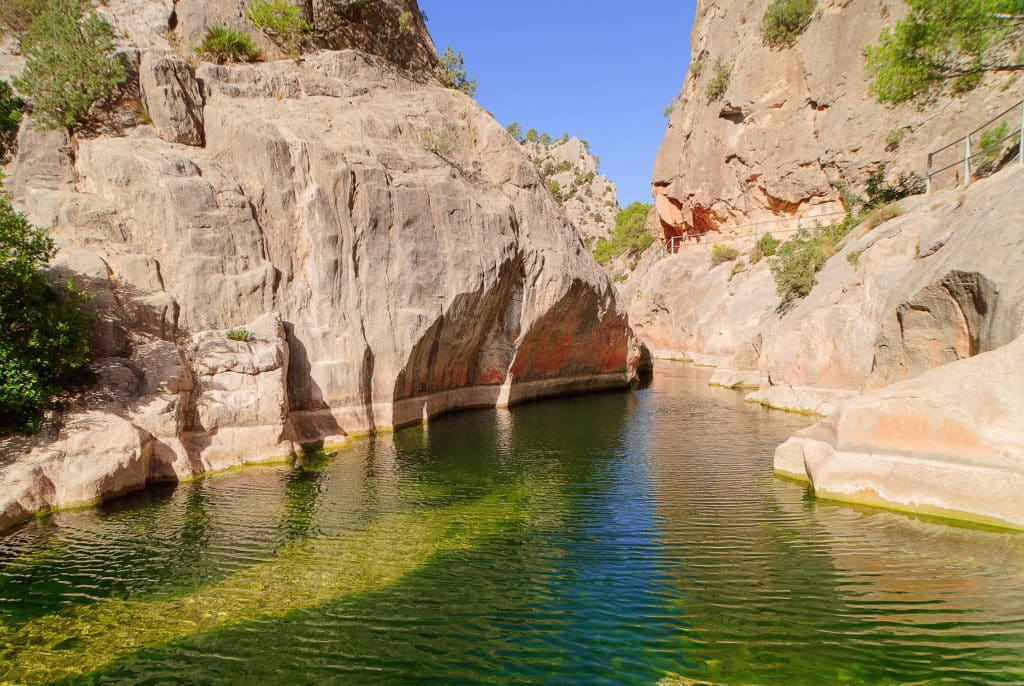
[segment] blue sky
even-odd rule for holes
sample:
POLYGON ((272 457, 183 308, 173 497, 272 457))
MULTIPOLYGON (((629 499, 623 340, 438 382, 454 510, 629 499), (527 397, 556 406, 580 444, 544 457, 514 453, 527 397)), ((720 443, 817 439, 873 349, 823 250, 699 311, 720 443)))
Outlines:
POLYGON ((618 185, 620 203, 624 206, 635 200, 650 202, 650 181, 654 159, 667 125, 662 111, 680 89, 689 60, 689 34, 695 11, 694 0, 520 0, 420 0, 419 4, 428 17, 428 26, 440 52, 448 44, 463 52, 468 72, 478 78, 477 100, 504 125, 518 120, 525 130, 532 127, 558 137, 564 132, 586 139, 602 163, 602 172, 618 185))

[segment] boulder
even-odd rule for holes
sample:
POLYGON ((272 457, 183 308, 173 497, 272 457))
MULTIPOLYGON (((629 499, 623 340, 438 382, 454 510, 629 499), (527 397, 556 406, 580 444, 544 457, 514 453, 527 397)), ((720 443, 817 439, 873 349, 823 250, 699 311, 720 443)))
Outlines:
POLYGON ((775 471, 788 476, 809 480, 819 497, 973 520, 1024 529, 1024 336, 992 352, 955 362, 842 403, 830 418, 794 436, 776 450, 775 471))
POLYGON ((0 529, 4 529, 32 514, 47 510, 94 503, 142 488, 148 480, 152 444, 149 435, 124 419, 106 412, 89 411, 69 417, 56 441, 44 443, 0 472, 0 529))
POLYGON ((204 140, 203 98, 192 66, 180 57, 146 52, 142 58, 140 70, 140 87, 142 102, 160 137, 166 141, 193 146, 203 146, 204 140))

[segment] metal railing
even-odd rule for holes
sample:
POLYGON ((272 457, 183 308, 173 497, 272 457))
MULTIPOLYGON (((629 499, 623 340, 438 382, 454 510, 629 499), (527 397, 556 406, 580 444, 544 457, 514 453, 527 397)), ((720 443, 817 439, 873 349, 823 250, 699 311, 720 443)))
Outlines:
POLYGON ((1011 106, 964 136, 943 147, 928 154, 926 180, 928 194, 933 190, 933 177, 952 169, 958 169, 958 181, 966 187, 970 185, 972 174, 972 161, 983 157, 985 162, 973 168, 974 173, 981 171, 986 166, 997 162, 1004 153, 1004 146, 1009 141, 1016 141, 1018 163, 1024 166, 1024 147, 1021 143, 1021 139, 1024 135, 1024 98, 1022 101, 1011 106), (1016 120, 1019 112, 1019 128, 1014 128, 1005 135, 986 141, 982 137, 977 147, 973 146, 973 139, 997 122, 1007 123, 1006 117, 1010 115, 1016 120), (956 150, 962 146, 963 157, 936 169, 935 160, 937 156, 949 150, 956 150))
POLYGON ((725 236, 716 240, 706 239, 710 235, 721 235, 720 230, 706 231, 702 233, 673 236, 666 240, 663 244, 669 254, 677 253, 683 243, 695 239, 694 247, 701 244, 710 251, 711 245, 724 242, 747 241, 756 243, 760 236, 768 232, 775 236, 798 232, 803 228, 809 228, 801 225, 802 222, 832 217, 845 216, 844 210, 809 216, 771 219, 732 227, 725 227, 725 230, 736 231, 744 229, 753 228, 752 235, 743 237, 735 236, 725 236), (791 224, 795 222, 796 226, 792 228, 775 229, 769 227, 791 224))

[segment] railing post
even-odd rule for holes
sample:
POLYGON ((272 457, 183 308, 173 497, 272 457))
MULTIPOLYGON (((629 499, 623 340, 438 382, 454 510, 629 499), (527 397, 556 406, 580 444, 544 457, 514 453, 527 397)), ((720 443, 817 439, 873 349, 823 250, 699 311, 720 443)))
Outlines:
POLYGON ((933 159, 934 153, 929 153, 927 160, 926 187, 928 196, 932 194, 932 179, 933 159))
POLYGON ((970 133, 968 133, 965 138, 965 149, 964 172, 964 186, 967 187, 970 185, 970 166, 971 148, 970 133))

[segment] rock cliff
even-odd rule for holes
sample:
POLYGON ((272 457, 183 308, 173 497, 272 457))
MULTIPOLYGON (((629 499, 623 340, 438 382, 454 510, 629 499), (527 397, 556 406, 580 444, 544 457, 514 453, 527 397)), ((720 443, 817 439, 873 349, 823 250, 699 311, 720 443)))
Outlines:
MULTIPOLYGON (((752 234, 751 223, 791 217, 814 216, 842 209, 836 181, 857 188, 879 163, 890 163, 890 173, 924 172, 926 156, 1021 98, 1014 77, 993 77, 986 86, 958 98, 945 99, 923 110, 912 104, 892 108, 876 103, 869 94, 863 58, 864 49, 877 41, 881 28, 892 25, 907 10, 900 0, 819 0, 807 28, 792 46, 769 47, 762 38, 761 21, 770 0, 738 0, 726 3, 699 0, 691 38, 690 64, 653 171, 653 191, 664 236, 693 236, 715 231, 715 236, 743 237, 752 234), (708 96, 708 86, 720 65, 725 72, 720 95, 708 96)), ((944 185, 956 184, 956 168, 936 181, 944 185)))
POLYGON ((549 144, 536 141, 523 142, 524 147, 560 203, 567 216, 579 232, 588 248, 592 249, 598 239, 609 237, 614 229, 616 216, 619 210, 616 187, 609 179, 599 173, 599 161, 591 152, 587 143, 575 137, 565 140, 557 140, 549 144))
POLYGON ((775 462, 778 472, 810 480, 820 496, 988 521, 1020 528, 1024 523, 1024 506, 1011 489, 1024 477, 1020 430, 1019 339, 1024 332, 1024 282, 1016 265, 1024 249, 1023 170, 1015 163, 963 190, 956 167, 935 180, 935 193, 904 198, 880 220, 859 225, 835 247, 807 297, 783 304, 769 268, 772 258, 758 259, 752 237, 770 230, 785 241, 799 227, 831 223, 834 219, 793 221, 848 209, 835 182, 860 192, 868 173, 886 163, 892 173, 925 172, 927 155, 1020 100, 1014 79, 993 76, 972 93, 936 101, 928 107, 883 107, 869 99, 862 50, 906 10, 901 3, 819 1, 807 29, 791 47, 768 48, 757 31, 767 0, 729 3, 698 2, 691 68, 654 168, 653 187, 663 237, 680 236, 676 255, 657 245, 647 252, 622 290, 634 326, 657 356, 683 358, 718 367, 712 382, 729 387, 758 389, 747 398, 770 406, 829 416, 779 449, 775 462), (722 94, 710 98, 706 86, 719 59, 729 69, 722 94), (739 257, 714 266, 710 243, 736 248, 739 257), (994 488, 996 503, 984 502, 994 488))
MULTIPOLYGON (((441 87, 417 60, 353 42, 364 50, 321 50, 297 59, 242 65, 191 65, 172 50, 191 43, 204 25, 236 22, 243 2, 153 2, 110 3, 109 12, 130 49, 141 49, 138 97, 150 120, 111 134, 72 137, 22 128, 7 187, 36 224, 50 227, 61 248, 54 270, 94 293, 97 383, 71 402, 65 424, 32 441, 8 440, 0 469, 0 528, 32 512, 110 497, 155 479, 183 479, 213 469, 289 456, 301 446, 335 444, 355 435, 408 425, 456 408, 504 405, 543 395, 628 385, 648 362, 608 277, 598 268, 522 148, 467 95, 441 87)), ((386 10, 419 11, 411 0, 386 10)), ((413 43, 431 45, 424 30, 413 43)), ((311 3, 315 12, 338 3, 311 3)))

